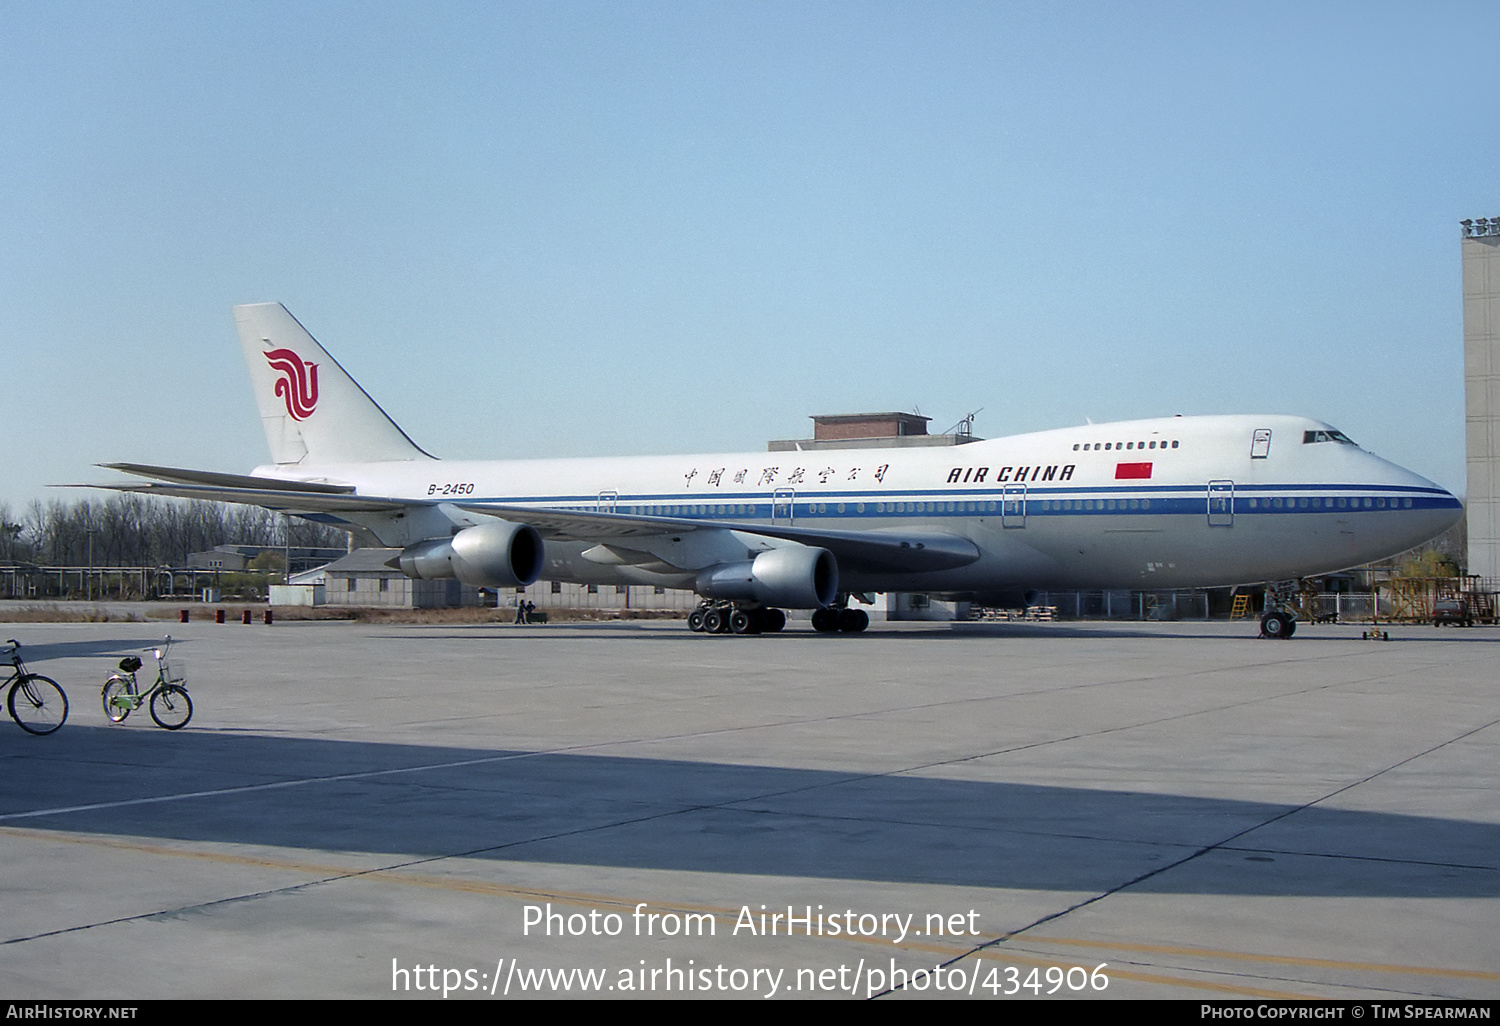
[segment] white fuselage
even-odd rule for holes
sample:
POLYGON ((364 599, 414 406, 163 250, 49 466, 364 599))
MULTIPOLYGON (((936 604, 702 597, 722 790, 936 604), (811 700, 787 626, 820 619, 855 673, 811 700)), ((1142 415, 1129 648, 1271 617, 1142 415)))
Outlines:
POLYGON ((345 519, 368 528, 386 545, 406 546, 488 518, 456 507, 487 504, 667 517, 703 527, 654 541, 675 571, 603 559, 591 544, 548 540, 542 578, 593 583, 655 583, 689 586, 693 569, 787 543, 734 529, 776 524, 851 532, 940 533, 970 540, 980 558, 954 570, 874 575, 844 570, 842 589, 990 593, 1019 589, 1110 588, 1152 589, 1253 583, 1330 572, 1389 556, 1436 536, 1461 515, 1460 502, 1444 488, 1358 448, 1324 423, 1284 415, 1167 418, 1059 429, 955 446, 795 451, 623 458, 301 464, 258 467, 256 476, 348 483, 360 493, 436 502, 432 509, 398 517, 350 514, 345 519))

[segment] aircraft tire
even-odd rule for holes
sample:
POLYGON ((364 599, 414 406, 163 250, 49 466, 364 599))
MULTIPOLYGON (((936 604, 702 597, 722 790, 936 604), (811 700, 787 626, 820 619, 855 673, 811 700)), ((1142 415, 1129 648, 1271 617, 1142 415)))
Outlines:
POLYGON ((838 617, 838 630, 844 633, 858 633, 864 631, 869 626, 869 618, 867 613, 858 609, 847 608, 840 611, 838 617))
POLYGON ((689 616, 687 621, 689 629, 693 632, 697 633, 701 633, 705 631, 705 610, 701 607, 692 611, 689 616))
POLYGON ((830 608, 821 608, 814 611, 811 618, 811 623, 814 630, 821 633, 829 633, 838 631, 838 611, 830 608))
POLYGON ((1265 637, 1279 639, 1291 638, 1294 628, 1294 622, 1291 617, 1284 613, 1277 611, 1264 614, 1261 620, 1261 632, 1265 637))
POLYGON ((768 608, 761 611, 762 631, 768 633, 780 632, 784 627, 786 622, 785 612, 776 608, 768 608))
POLYGON ((750 611, 736 609, 729 617, 729 626, 732 633, 740 635, 756 634, 760 633, 759 617, 750 611))

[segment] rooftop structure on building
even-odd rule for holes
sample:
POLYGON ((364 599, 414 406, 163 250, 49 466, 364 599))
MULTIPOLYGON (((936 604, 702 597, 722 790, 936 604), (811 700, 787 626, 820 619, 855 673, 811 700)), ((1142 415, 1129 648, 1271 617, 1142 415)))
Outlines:
POLYGON ((273 545, 221 544, 213 549, 189 554, 187 564, 189 568, 242 572, 259 556, 267 552, 280 555, 290 562, 290 571, 295 574, 326 564, 346 554, 348 548, 273 545))
POLYGON ((951 446, 979 440, 972 435, 972 416, 962 420, 952 433, 929 434, 927 428, 931 418, 912 413, 896 412, 812 416, 815 434, 809 439, 775 440, 768 442, 768 451, 801 451, 831 449, 914 447, 919 446, 951 446))

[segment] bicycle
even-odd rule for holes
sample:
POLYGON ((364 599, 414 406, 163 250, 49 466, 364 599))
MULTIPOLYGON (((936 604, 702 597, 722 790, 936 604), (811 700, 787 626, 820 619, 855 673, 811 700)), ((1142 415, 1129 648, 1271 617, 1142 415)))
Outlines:
POLYGON ((118 667, 123 672, 112 675, 101 689, 101 699, 106 716, 113 723, 123 722, 131 712, 149 704, 150 716, 158 726, 174 731, 186 725, 192 716, 193 706, 182 677, 171 677, 167 656, 173 641, 168 635, 162 645, 151 650, 158 664, 158 677, 144 693, 140 691, 136 676, 143 663, 139 657, 129 656, 121 660, 118 667))
POLYGON ((9 714, 22 729, 35 735, 47 735, 59 729, 65 721, 68 713, 68 699, 62 688, 50 678, 27 671, 19 653, 20 643, 13 638, 5 642, 9 647, 0 652, 0 657, 9 657, 14 671, 7 684, 9 689, 7 703, 9 714))

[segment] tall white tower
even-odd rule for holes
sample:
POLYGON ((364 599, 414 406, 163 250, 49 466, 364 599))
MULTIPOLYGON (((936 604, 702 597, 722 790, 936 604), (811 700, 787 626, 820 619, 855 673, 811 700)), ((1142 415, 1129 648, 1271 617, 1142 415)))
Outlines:
POLYGON ((1500 579, 1500 217, 1460 221, 1463 232, 1461 243, 1466 409, 1468 573, 1487 579, 1500 579))

